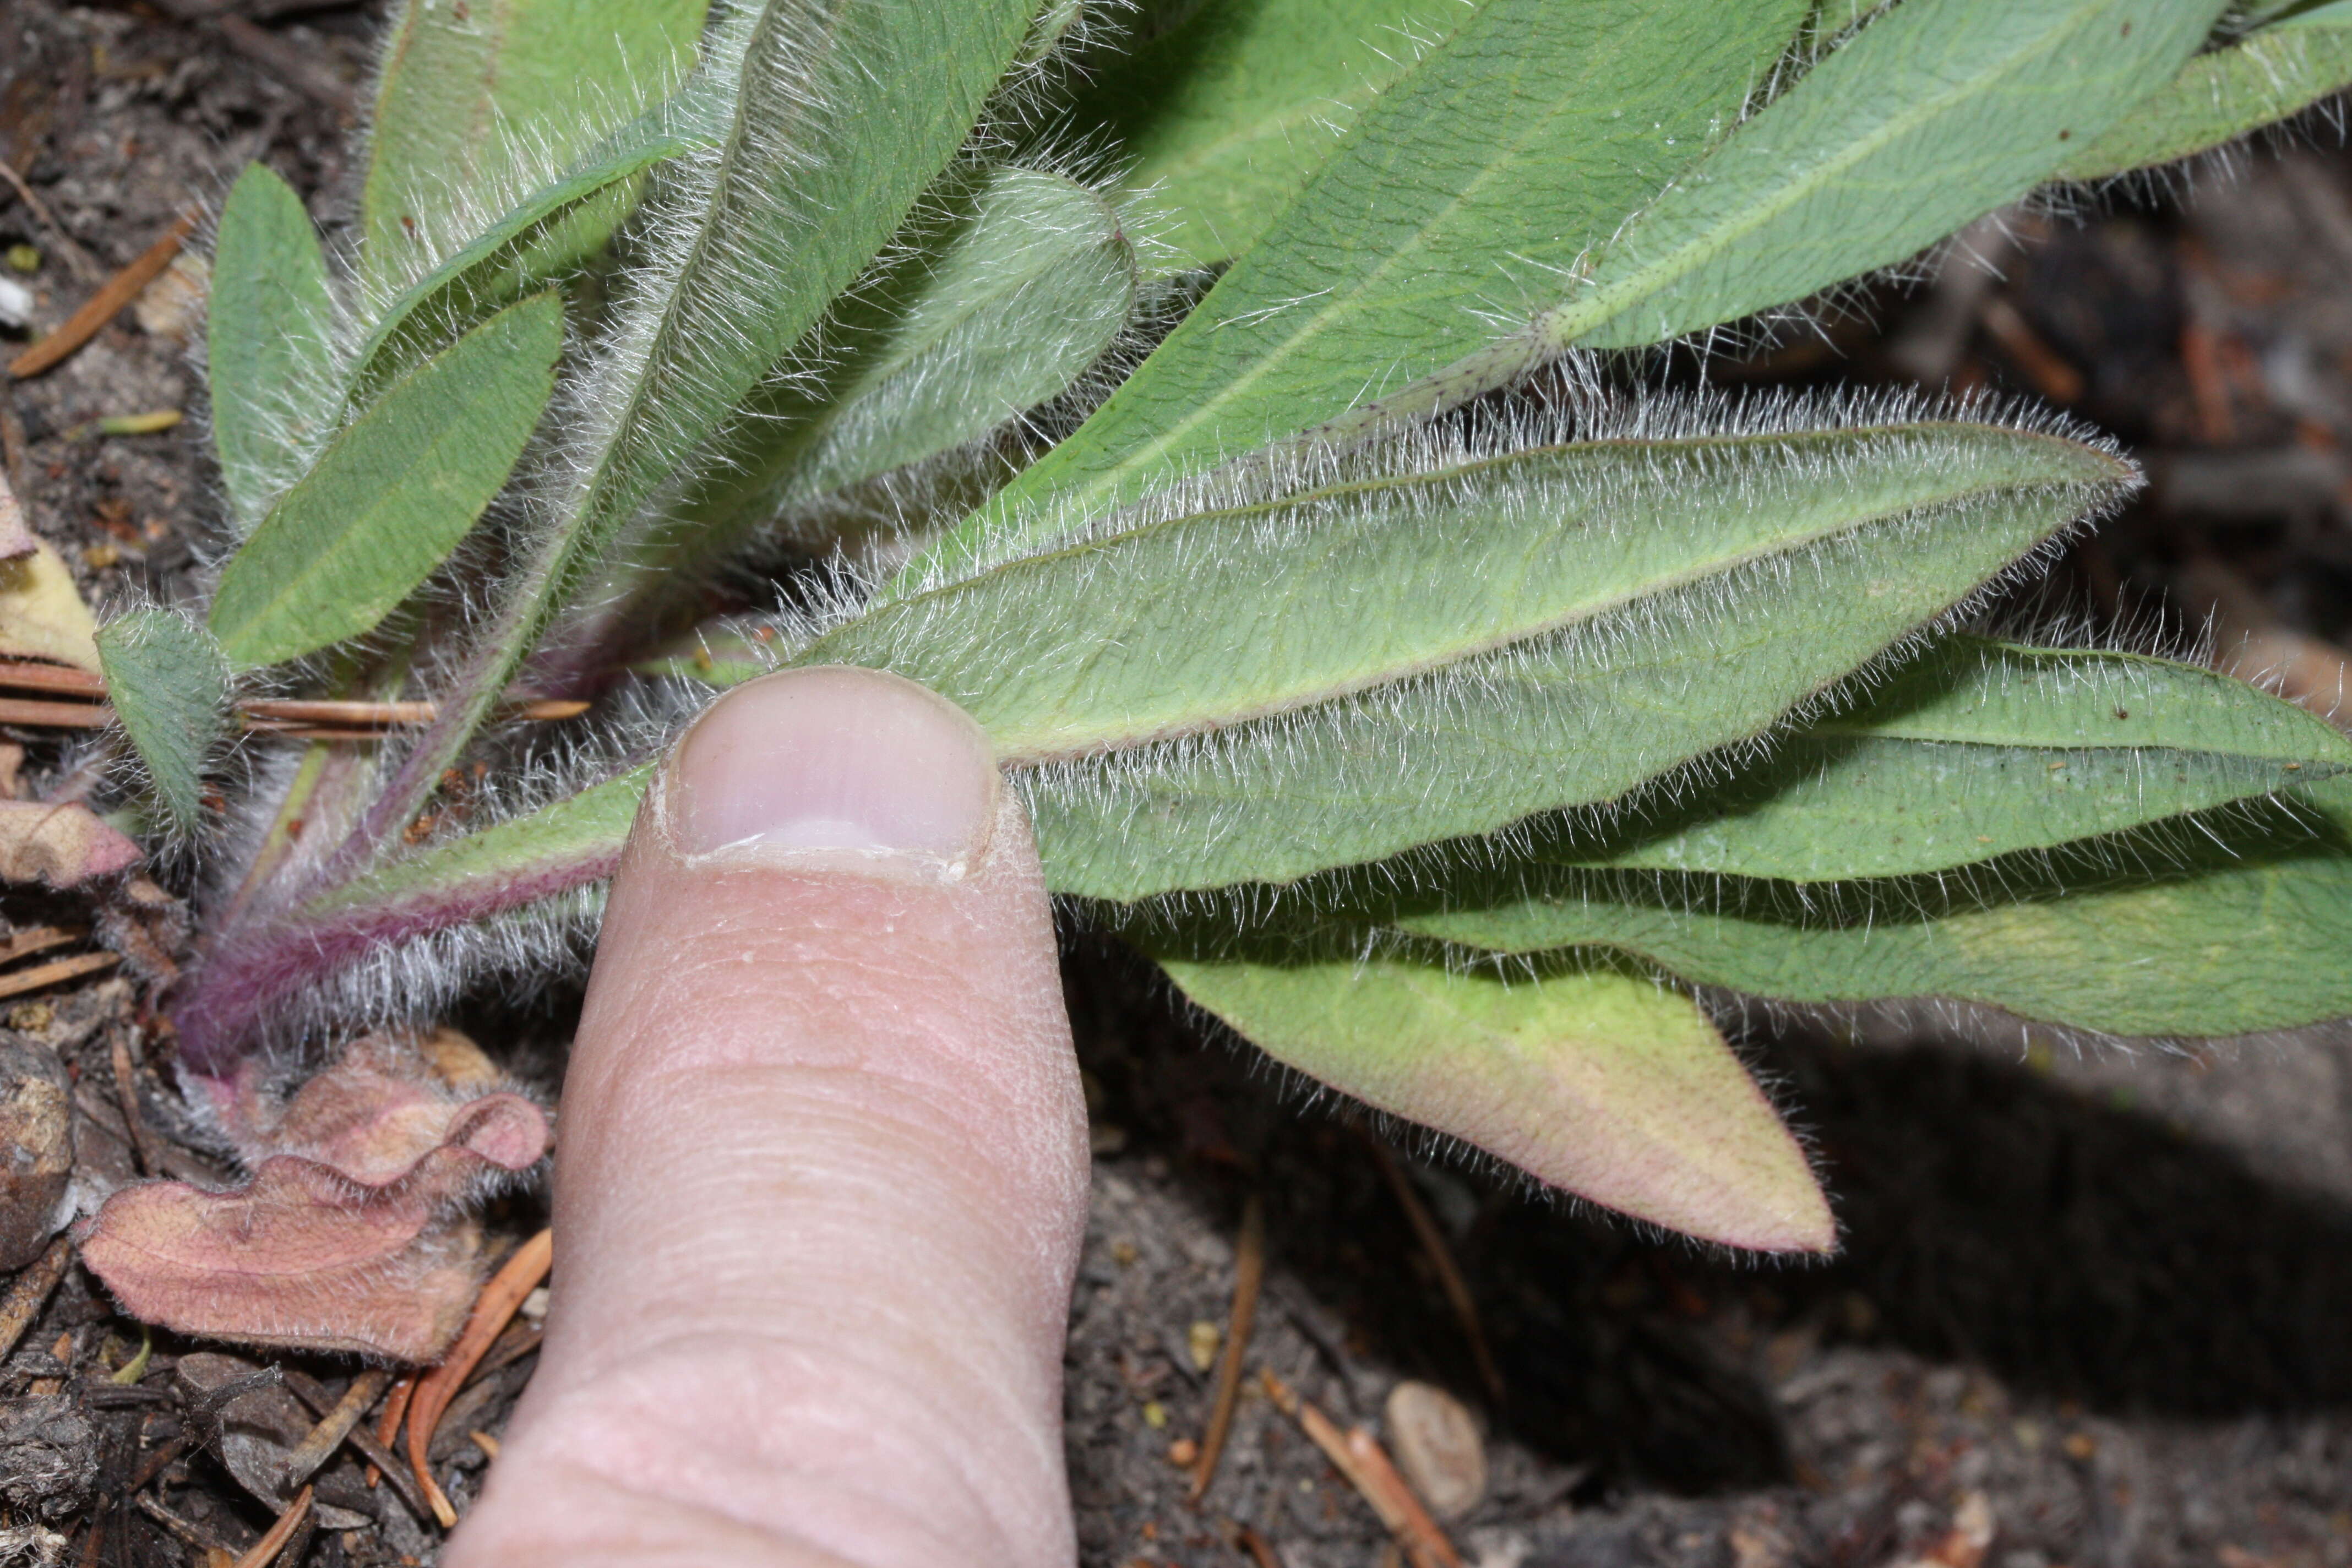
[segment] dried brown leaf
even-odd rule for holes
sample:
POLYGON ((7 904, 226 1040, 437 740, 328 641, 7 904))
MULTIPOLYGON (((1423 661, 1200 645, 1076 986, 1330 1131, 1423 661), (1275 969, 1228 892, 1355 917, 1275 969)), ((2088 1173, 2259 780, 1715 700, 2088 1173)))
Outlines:
POLYGON ((69 888, 91 878, 120 872, 139 862, 142 856, 137 845, 78 803, 0 801, 0 881, 23 883, 39 881, 54 889, 69 888))
POLYGON ((63 560, 47 543, 37 542, 32 552, 0 561, 0 658, 47 659, 65 663, 95 674, 102 672, 95 639, 96 621, 79 594, 63 560))
POLYGON ((378 1036, 357 1043, 282 1103, 264 1090, 253 1068, 235 1084, 211 1084, 221 1125, 255 1174, 247 1186, 216 1194, 175 1182, 147 1183, 119 1191, 85 1228, 82 1255, 131 1315, 192 1334, 247 1342, 356 1352, 414 1363, 436 1359, 457 1332, 481 1284, 481 1235, 467 1213, 498 1183, 537 1163, 548 1145, 548 1122, 538 1105, 516 1092, 469 1093, 448 1083, 415 1043, 378 1036))

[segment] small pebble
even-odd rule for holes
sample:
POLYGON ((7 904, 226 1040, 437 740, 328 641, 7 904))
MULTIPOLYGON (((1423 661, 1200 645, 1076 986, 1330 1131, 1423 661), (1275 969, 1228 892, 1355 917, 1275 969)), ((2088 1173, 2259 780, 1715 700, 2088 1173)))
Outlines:
POLYGON ((29 323, 36 302, 32 292, 22 285, 5 279, 0 279, 0 325, 20 329, 29 323))
POLYGON ((1405 1478, 1436 1517, 1448 1520, 1466 1513, 1484 1498, 1488 1481, 1482 1438, 1469 1411, 1448 1393, 1426 1383, 1408 1381, 1398 1384, 1387 1397, 1384 1413, 1387 1436, 1405 1478))
POLYGON ((1203 1319, 1191 1323, 1187 1336, 1188 1350, 1195 1369, 1204 1373, 1215 1363, 1221 1342, 1221 1331, 1214 1322, 1203 1319))
POLYGON ((1198 1460, 1199 1449, 1197 1443, 1192 1438, 1185 1437, 1175 1440, 1171 1445, 1168 1451, 1169 1462, 1179 1468, 1190 1468, 1198 1460))

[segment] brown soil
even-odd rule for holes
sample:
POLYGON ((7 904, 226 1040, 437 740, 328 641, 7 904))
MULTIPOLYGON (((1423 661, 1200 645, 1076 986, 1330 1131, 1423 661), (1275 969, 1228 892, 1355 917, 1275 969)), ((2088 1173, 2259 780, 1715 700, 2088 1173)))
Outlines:
MULTIPOLYGON (((2037 1032, 1976 1016, 1751 1025, 1752 1058, 1816 1147, 1846 1233, 1843 1255, 1821 1268, 1764 1268, 1634 1232, 1487 1171, 1407 1159, 1408 1179, 1465 1278, 1502 1388, 1495 1399, 1366 1132, 1184 1016, 1142 964, 1083 937, 1069 951, 1069 993, 1097 1114, 1095 1196, 1068 1357, 1068 1448, 1088 1568, 1247 1563, 1244 1525, 1284 1568, 1373 1563, 1392 1549, 1366 1502, 1253 1384, 1203 1503, 1169 1452, 1205 1426, 1213 1377, 1195 1363, 1194 1325, 1226 1323, 1242 1203, 1263 1199, 1270 1268, 1249 1352, 1339 1422, 1374 1427, 1398 1378, 1436 1382, 1475 1409, 1487 1433, 1488 1496, 1447 1529, 1480 1568, 1599 1568, 1604 1564, 2284 1565, 2352 1563, 2352 1040, 2339 1030, 2203 1056, 2083 1054, 2037 1032), (1954 1521, 1990 1520, 1982 1547, 1954 1521)), ((2121 202, 2089 224, 2034 221, 2003 282, 1878 294, 1866 316, 1718 374, 1747 381, 1906 380, 2013 388, 2065 405, 2122 436, 2157 476, 2151 495, 2069 562, 2062 584, 2106 618, 2168 593, 2192 620, 2221 595, 2238 620, 2326 638, 2351 637, 2352 165, 2332 142, 2242 159, 2243 178, 2121 202)), ((254 157, 269 159, 330 226, 344 216, 352 142, 319 77, 358 82, 377 15, 373 5, 281 13, 263 28, 307 65, 310 90, 275 77, 217 20, 182 24, 153 9, 0 0, 0 158, 26 177, 90 268, 14 193, 0 188, 0 246, 36 246, 42 329, 254 157)), ((0 1561, 149 1566, 250 1545, 270 1516, 226 1463, 268 1422, 259 1405, 224 1420, 176 1362, 206 1348, 159 1335, 143 1377, 110 1382, 142 1338, 74 1268, 0 1367, 0 1561), (151 1456, 183 1436, 186 1450, 131 1491, 151 1456)), ((180 589, 213 502, 200 431, 84 440, 74 427, 98 416, 195 406, 198 383, 166 312, 123 317, 57 372, 0 389, 8 468, 37 527, 74 562, 94 603, 180 589)), ((205 1168, 169 1084, 168 1050, 140 1031, 140 982, 126 975, 0 1005, 0 1040, 57 1053, 76 1075, 77 1180, 93 1195, 134 1173, 107 1053, 118 1030, 137 1040, 144 1117, 190 1174, 205 1168)), ((322 1473, 321 1498, 342 1511, 299 1546, 309 1565, 432 1561, 438 1534, 346 1457, 322 1473)), ((497 1433, 532 1363, 526 1354, 477 1385, 441 1454, 461 1509, 485 1460, 465 1432, 497 1433)), ((484 1042, 554 1085, 566 1022, 562 1010, 469 1019, 484 1042)), ((77 761, 53 733, 21 731, 38 785, 77 761)), ((10 891, 6 920, 32 925, 88 911, 10 891)), ((352 1365, 296 1357, 282 1363, 341 1394, 352 1365)))

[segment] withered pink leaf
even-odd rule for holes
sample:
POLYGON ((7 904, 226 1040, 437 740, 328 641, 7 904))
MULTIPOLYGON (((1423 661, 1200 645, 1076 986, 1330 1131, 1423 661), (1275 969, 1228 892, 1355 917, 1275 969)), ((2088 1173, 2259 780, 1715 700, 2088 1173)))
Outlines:
POLYGON ((276 1155, 291 1154, 318 1162, 360 1183, 378 1185, 395 1180, 428 1152, 447 1144, 467 1148, 506 1173, 526 1169, 543 1154, 548 1132, 543 1112, 531 1100, 511 1092, 467 1093, 499 1080, 471 1043, 449 1030, 421 1043, 379 1035, 352 1043, 334 1067, 311 1078, 281 1106, 258 1087, 258 1066, 249 1058, 233 1087, 217 1103, 223 1127, 249 1165, 276 1155))
POLYGON ((404 1188, 387 1193, 360 1187, 323 1165, 289 1156, 268 1161, 246 1188, 213 1194, 179 1182, 150 1182, 124 1188, 107 1201, 81 1237, 81 1256, 131 1316, 188 1334, 257 1343, 373 1354, 417 1363, 432 1359, 456 1335, 479 1282, 478 1234, 469 1226, 432 1227, 436 1206, 423 1193, 404 1188))
POLYGON ((39 881, 54 889, 69 888, 91 878, 120 872, 139 862, 142 855, 136 844, 80 805, 0 800, 0 881, 23 883, 39 881))
POLYGON ((213 1194, 176 1181, 142 1184, 119 1191, 82 1229, 82 1257, 132 1316, 191 1334, 246 1342, 354 1352, 415 1363, 434 1360, 459 1330, 481 1281, 481 1239, 467 1211, 496 1183, 537 1163, 549 1143, 545 1112, 519 1092, 467 1093, 496 1078, 467 1041, 416 1043, 377 1036, 359 1042, 282 1103, 265 1091, 252 1066, 236 1082, 206 1082, 223 1126, 255 1174, 247 1186, 213 1194))

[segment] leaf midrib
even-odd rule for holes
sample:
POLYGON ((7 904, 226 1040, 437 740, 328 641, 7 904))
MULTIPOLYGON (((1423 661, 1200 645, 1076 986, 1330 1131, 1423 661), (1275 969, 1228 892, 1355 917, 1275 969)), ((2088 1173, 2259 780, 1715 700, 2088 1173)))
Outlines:
MULTIPOLYGON (((1551 97, 1548 112, 1529 119, 1527 131, 1510 144, 1510 157, 1492 160, 1448 203, 1415 228, 1412 238, 1393 249, 1377 268, 1363 276, 1344 298, 1302 322, 1300 328, 1170 427, 1134 447, 1093 479, 1058 492, 1061 498, 1073 500, 1110 489, 1121 477, 1152 462, 1273 373, 1333 321, 1345 316, 1370 289, 1421 251, 1428 236, 1468 203, 1472 195, 1500 177, 1502 169, 1524 157, 1528 143, 1558 118, 1577 94, 1565 89, 1551 97)), ((1474 21, 1404 74, 1391 88, 1392 92, 1467 36, 1474 21)), ((1345 143, 1308 183, 1329 176, 1347 150, 1345 143)), ((1580 88, 1606 71, 1603 62, 1576 79, 1580 88)), ((1202 322, 1202 331, 1220 331, 1227 321, 1202 322)), ((1363 131, 1360 120, 1350 136, 1363 131)))
MULTIPOLYGON (((323 574, 331 577, 341 563, 348 541, 364 530, 369 521, 383 514, 389 491, 380 489, 365 507, 349 513, 332 534, 331 547, 310 552, 283 582, 284 586, 260 599, 242 618, 245 629, 273 620, 279 606, 323 574)), ((412 468, 431 465, 452 442, 464 445, 472 438, 472 423, 463 416, 472 411, 462 406, 445 417, 412 468)), ((323 468, 367 424, 362 420, 338 435, 311 472, 323 468)), ((463 346, 461 342, 436 356, 415 374, 420 376, 441 368, 463 346)), ((222 642, 235 651, 241 633, 220 634, 222 642)), ((272 656, 257 656, 257 662, 272 662, 272 656)), ((264 526, 279 515, 275 508, 264 526)))
MULTIPOLYGON (((1901 505, 1853 514, 1801 532, 1780 534, 1765 543, 1702 559, 1629 590, 1582 602, 1565 613, 1499 635, 1449 643, 1423 657, 1325 686, 1185 722, 1127 728, 1082 743, 1050 746, 1009 744, 1000 737, 1001 754, 1008 766, 1024 767, 1088 757, 1222 730, 1385 687, 1546 636, 1777 555, 1786 554, 1976 497, 2089 484, 2058 478, 1971 482, 1958 478, 1941 491, 1913 497, 1901 505)), ((1110 550, 1148 536, 1381 489, 1440 484, 1501 465, 1532 461, 1562 449, 1547 448, 1488 458, 1404 479, 1376 479, 1328 486, 1276 502, 1192 514, 1040 555, 1025 556, 929 593, 889 603, 880 613, 897 616, 916 614, 918 605, 944 604, 1013 573, 1110 550)), ((1612 440, 1578 444, 1580 453, 1621 448, 1718 451, 1791 442, 1789 436, 1761 435, 1664 441, 1612 440)), ((1962 427, 1937 422, 1884 428, 1889 436, 1962 427)), ((823 657, 829 637, 812 645, 795 663, 823 657)), ((2057 442, 2036 432, 2019 432, 2019 439, 2057 442)))
POLYGON ((1951 105, 2014 75, 2023 66, 2068 44, 2075 34, 2108 12, 2103 7, 2078 12, 2072 26, 2031 40, 1992 71, 1961 80, 1944 92, 1924 98, 1866 137, 1843 142, 1831 156, 1812 165, 1804 176, 1782 184, 1774 197, 1753 204, 1729 224, 1711 226, 1656 261, 1638 267, 1617 284, 1602 286, 1581 301, 1548 311, 1539 329, 1549 344, 1562 348, 1687 276, 1737 242, 1814 195, 1833 177, 1874 156, 1884 147, 1930 122, 1951 105))

